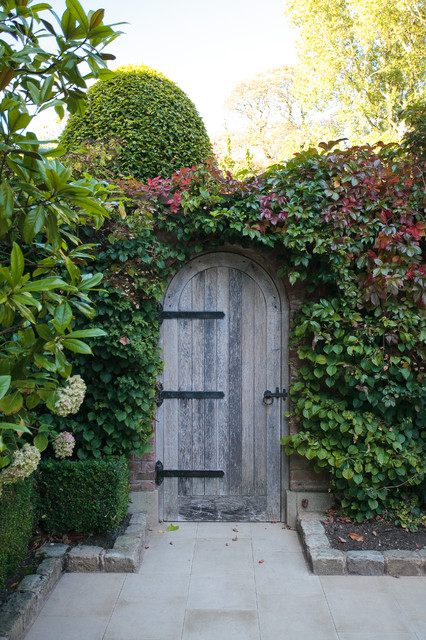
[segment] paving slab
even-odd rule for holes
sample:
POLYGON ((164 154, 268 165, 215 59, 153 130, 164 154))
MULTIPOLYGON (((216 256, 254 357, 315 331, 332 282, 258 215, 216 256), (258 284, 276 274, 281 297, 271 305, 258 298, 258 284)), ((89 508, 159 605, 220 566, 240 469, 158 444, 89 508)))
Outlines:
MULTIPOLYGON (((392 582, 400 581, 390 576, 324 576, 320 578, 328 604, 339 634, 358 632, 360 638, 367 634, 382 634, 382 638, 387 638, 390 633, 403 635, 415 633, 415 628, 401 604, 401 597, 395 591, 392 582)), ((417 588, 423 599, 423 607, 422 619, 426 621, 426 609, 424 605, 426 601, 426 583, 420 576, 417 580, 417 588)), ((406 593, 408 585, 403 585, 402 593, 406 593)))
MULTIPOLYGON (((209 523, 180 523, 178 531, 168 532, 166 522, 152 528, 140 568, 135 573, 66 573, 60 580, 24 640, 219 640, 356 640, 426 640, 426 576, 407 577, 342 575, 322 576, 312 574, 296 532, 285 529, 281 523, 209 523)), ((309 536, 322 535, 314 526, 309 536)))
POLYGON ((334 624, 329 612, 328 605, 322 593, 315 595, 299 595, 287 594, 285 598, 278 596, 259 596, 259 615, 261 636, 261 640, 275 640, 279 637, 277 633, 281 627, 282 637, 286 640, 298 640, 311 638, 317 640, 338 640, 334 624))

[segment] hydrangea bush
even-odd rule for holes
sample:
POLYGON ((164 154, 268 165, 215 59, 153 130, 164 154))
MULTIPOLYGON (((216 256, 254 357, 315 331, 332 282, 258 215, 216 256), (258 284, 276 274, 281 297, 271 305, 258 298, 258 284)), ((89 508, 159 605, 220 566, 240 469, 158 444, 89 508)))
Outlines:
POLYGON ((75 445, 75 438, 71 433, 67 432, 60 432, 54 439, 52 444, 56 458, 61 459, 71 456, 73 452, 75 445))
POLYGON ((77 413, 84 399, 87 387, 80 375, 74 375, 67 379, 67 384, 58 390, 57 393, 58 398, 55 403, 54 408, 55 413, 61 416, 65 416, 77 413))
POLYGON ((38 466, 41 455, 39 449, 27 443, 20 449, 14 452, 11 463, 5 468, 0 471, 0 495, 4 485, 12 484, 20 480, 27 478, 38 466))

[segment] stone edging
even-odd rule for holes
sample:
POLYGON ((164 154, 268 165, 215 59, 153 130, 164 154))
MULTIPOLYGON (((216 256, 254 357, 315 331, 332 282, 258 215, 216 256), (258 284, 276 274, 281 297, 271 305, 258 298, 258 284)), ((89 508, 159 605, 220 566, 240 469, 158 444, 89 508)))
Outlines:
POLYGON ((113 548, 106 550, 100 547, 84 545, 74 547, 68 552, 69 547, 65 544, 51 543, 45 544, 39 553, 45 558, 38 567, 35 574, 25 576, 18 585, 15 591, 0 610, 0 640, 19 640, 36 618, 49 595, 62 575, 63 570, 70 572, 136 572, 140 566, 147 537, 147 522, 146 517, 143 513, 132 514, 129 525, 124 535, 117 537, 113 548))
POLYGON ((426 549, 415 551, 394 550, 384 551, 342 551, 332 548, 325 533, 325 529, 321 521, 324 515, 311 513, 298 518, 298 529, 307 558, 314 574, 321 575, 342 575, 346 574, 367 575, 417 576, 424 575, 426 571, 426 549))

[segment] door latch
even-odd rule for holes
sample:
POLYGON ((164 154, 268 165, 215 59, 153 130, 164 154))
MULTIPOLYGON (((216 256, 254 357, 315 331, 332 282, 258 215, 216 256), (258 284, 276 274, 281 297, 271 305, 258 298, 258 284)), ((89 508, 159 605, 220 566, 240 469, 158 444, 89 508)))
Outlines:
POLYGON ((264 392, 263 399, 263 403, 266 405, 271 405, 273 402, 274 398, 283 398, 283 399, 287 398, 288 394, 286 389, 282 389, 281 393, 278 386, 277 388, 276 386, 276 391, 272 393, 269 389, 264 392))

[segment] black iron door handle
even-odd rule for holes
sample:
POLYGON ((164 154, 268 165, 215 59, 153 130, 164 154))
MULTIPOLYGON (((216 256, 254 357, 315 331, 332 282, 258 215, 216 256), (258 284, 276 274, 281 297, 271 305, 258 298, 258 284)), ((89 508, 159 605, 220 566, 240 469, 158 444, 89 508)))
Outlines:
POLYGON ((271 405, 273 402, 275 397, 276 398, 283 398, 283 399, 287 398, 288 394, 286 389, 282 389, 281 393, 278 386, 277 388, 276 386, 276 391, 272 393, 269 389, 264 392, 263 399, 263 403, 267 405, 271 405))

